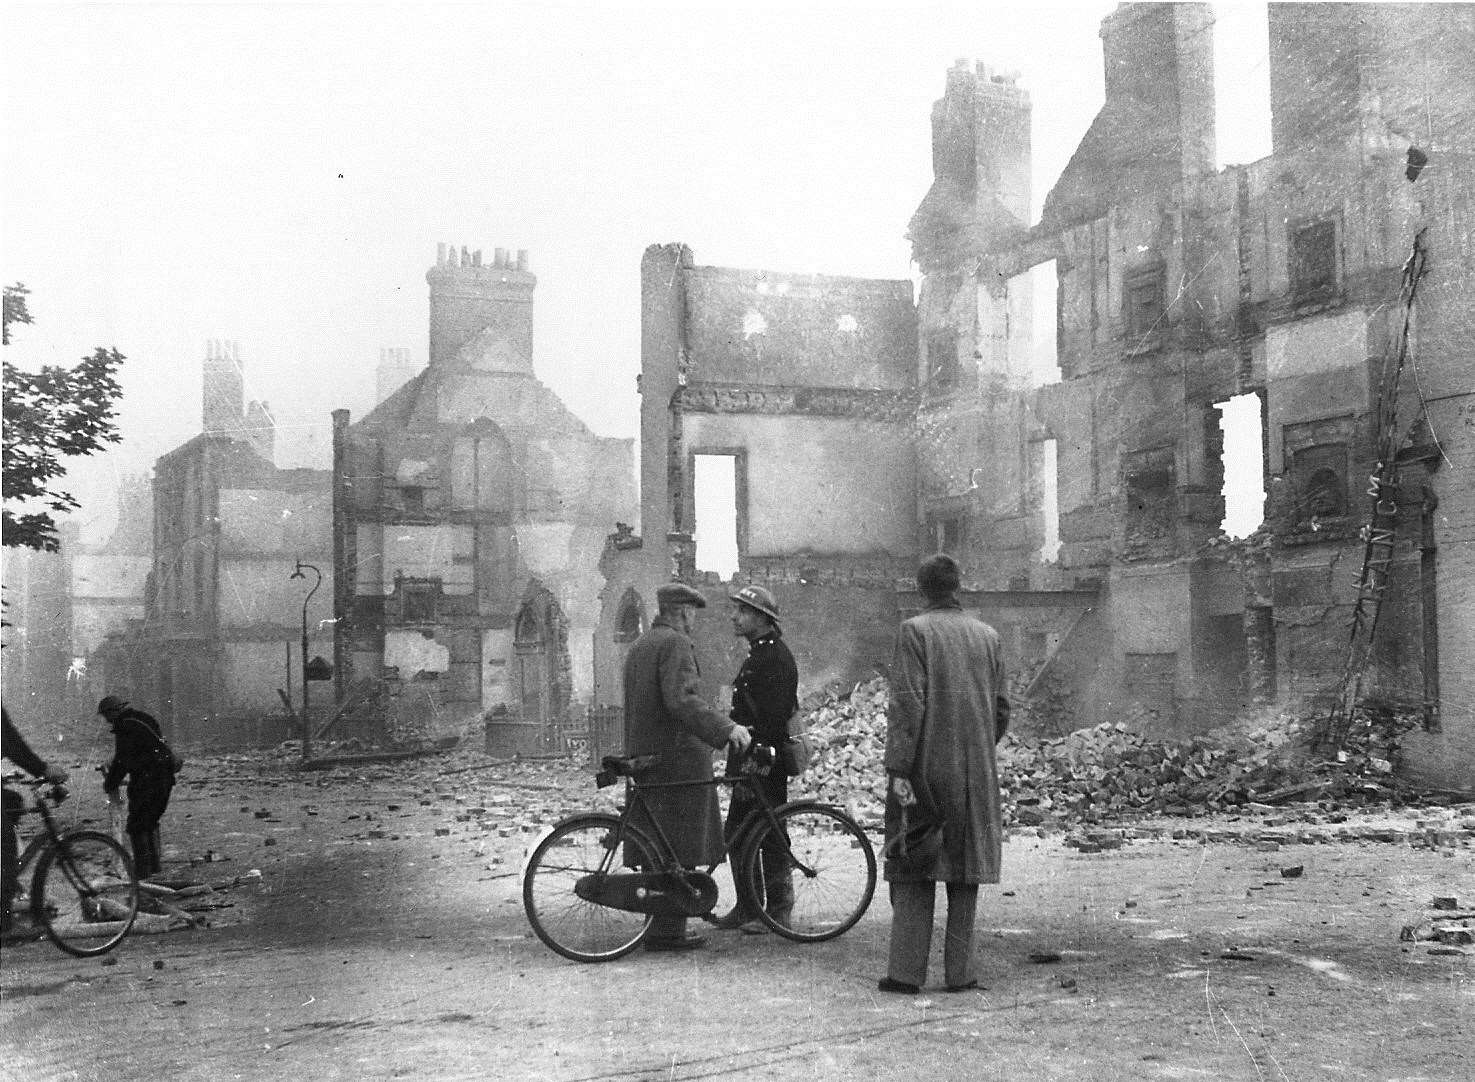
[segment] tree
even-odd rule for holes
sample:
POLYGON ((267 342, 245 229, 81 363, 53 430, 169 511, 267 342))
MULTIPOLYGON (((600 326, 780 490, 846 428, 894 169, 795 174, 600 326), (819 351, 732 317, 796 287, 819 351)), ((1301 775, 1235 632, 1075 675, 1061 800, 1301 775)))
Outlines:
POLYGON ((12 323, 32 323, 32 318, 29 312, 26 299, 29 291, 24 285, 18 283, 3 288, 3 333, 0 333, 0 341, 7 345, 11 342, 9 328, 12 323))
MULTIPOLYGON (((58 551, 59 545, 53 514, 76 510, 79 501, 56 485, 66 473, 66 459, 88 455, 122 439, 115 422, 115 408, 122 391, 116 377, 125 357, 115 349, 100 347, 74 367, 46 366, 34 374, 17 368, 6 361, 3 366, 3 476, 0 480, 3 502, 3 546, 58 551), (36 500, 47 509, 12 508, 12 503, 24 504, 36 500)), ((8 344, 10 323, 31 323, 24 285, 4 286, 3 339, 8 344)))

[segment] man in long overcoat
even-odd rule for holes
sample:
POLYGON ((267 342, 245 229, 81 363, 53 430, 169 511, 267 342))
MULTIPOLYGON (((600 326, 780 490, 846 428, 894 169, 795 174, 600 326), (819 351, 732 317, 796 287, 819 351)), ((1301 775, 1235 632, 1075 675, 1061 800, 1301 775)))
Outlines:
MULTIPOLYGON (((669 583, 657 589, 658 617, 630 649, 624 668, 624 711, 628 754, 657 756, 656 765, 640 776, 640 782, 661 783, 706 780, 713 776, 712 751, 727 746, 742 752, 752 740, 748 729, 717 713, 699 695, 699 670, 690 636, 697 610, 707 604, 701 592, 683 584, 669 583)), ((684 867, 693 868, 720 863, 725 855, 717 792, 712 785, 647 791, 645 801, 684 867)), ((686 934, 686 917, 655 917, 644 944, 650 950, 681 950, 702 946, 706 937, 686 934)), ((635 824, 654 834, 652 827, 636 814, 635 824)))
POLYGON ((978 986, 972 968, 974 922, 979 884, 999 882, 1002 828, 995 745, 1007 728, 1009 709, 998 633, 992 627, 963 611, 957 597, 961 574, 953 558, 941 553, 922 562, 916 578, 927 608, 901 624, 894 657, 884 765, 890 781, 886 811, 887 859, 885 867, 893 911, 887 976, 878 983, 882 991, 916 993, 926 980, 937 882, 945 883, 948 903, 944 964, 946 989, 956 991, 978 986), (929 802, 943 824, 940 852, 930 867, 903 866, 890 843, 900 833, 902 808, 917 809, 919 799, 924 809, 929 802))

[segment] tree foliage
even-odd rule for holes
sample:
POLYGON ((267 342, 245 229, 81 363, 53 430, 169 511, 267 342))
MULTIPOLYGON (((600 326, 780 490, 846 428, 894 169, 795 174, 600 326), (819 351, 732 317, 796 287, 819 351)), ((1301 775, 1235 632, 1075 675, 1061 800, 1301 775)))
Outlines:
POLYGON ((29 291, 23 284, 18 283, 4 287, 3 294, 3 331, 0 338, 7 346, 10 341, 10 327, 12 323, 32 323, 32 318, 26 301, 29 291))
MULTIPOLYGON (((3 494, 3 545, 55 551, 60 547, 53 515, 77 509, 79 501, 56 485, 67 472, 66 459, 88 455, 120 440, 114 412, 122 391, 116 377, 125 357, 115 349, 100 347, 73 367, 47 366, 34 373, 3 363, 3 478, 0 483, 3 494)), ((7 343, 11 322, 30 322, 23 285, 5 287, 4 329, 7 343)))

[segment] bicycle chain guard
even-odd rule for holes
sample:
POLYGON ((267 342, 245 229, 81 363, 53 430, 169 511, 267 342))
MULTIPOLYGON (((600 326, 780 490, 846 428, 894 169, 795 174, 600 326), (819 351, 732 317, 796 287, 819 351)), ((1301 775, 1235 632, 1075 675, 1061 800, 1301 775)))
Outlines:
POLYGON ((680 876, 670 873, 596 873, 584 876, 575 882, 574 891, 579 898, 610 908, 669 917, 698 917, 709 913, 715 906, 718 896, 718 887, 711 875, 698 871, 689 871, 680 876))

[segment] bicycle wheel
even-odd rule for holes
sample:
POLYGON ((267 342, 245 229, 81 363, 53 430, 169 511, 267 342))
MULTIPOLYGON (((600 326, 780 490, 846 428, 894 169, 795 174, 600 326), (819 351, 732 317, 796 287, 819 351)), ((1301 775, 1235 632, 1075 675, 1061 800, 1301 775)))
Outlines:
POLYGON ((628 864, 654 868, 656 848, 646 837, 611 814, 591 813, 563 820, 533 849, 523 876, 523 903, 530 926, 542 942, 560 955, 582 963, 615 960, 636 948, 652 921, 652 915, 607 907, 581 898, 575 892, 575 884, 586 876, 625 871, 628 864))
POLYGON ((777 837, 772 823, 762 823, 751 837, 742 856, 742 873, 753 896, 766 902, 757 912, 764 923, 780 935, 801 942, 819 942, 837 937, 853 927, 868 909, 877 881, 876 855, 860 825, 840 810, 819 804, 799 804, 784 807, 775 812, 779 828, 777 837), (776 879, 786 876, 792 893, 792 905, 787 905, 786 890, 776 879))
POLYGON ((33 880, 31 900, 32 915, 54 944, 65 952, 82 957, 99 955, 110 951, 130 932, 138 911, 139 888, 133 862, 126 850, 109 835, 91 831, 75 831, 61 836, 56 844, 42 852, 33 880))

